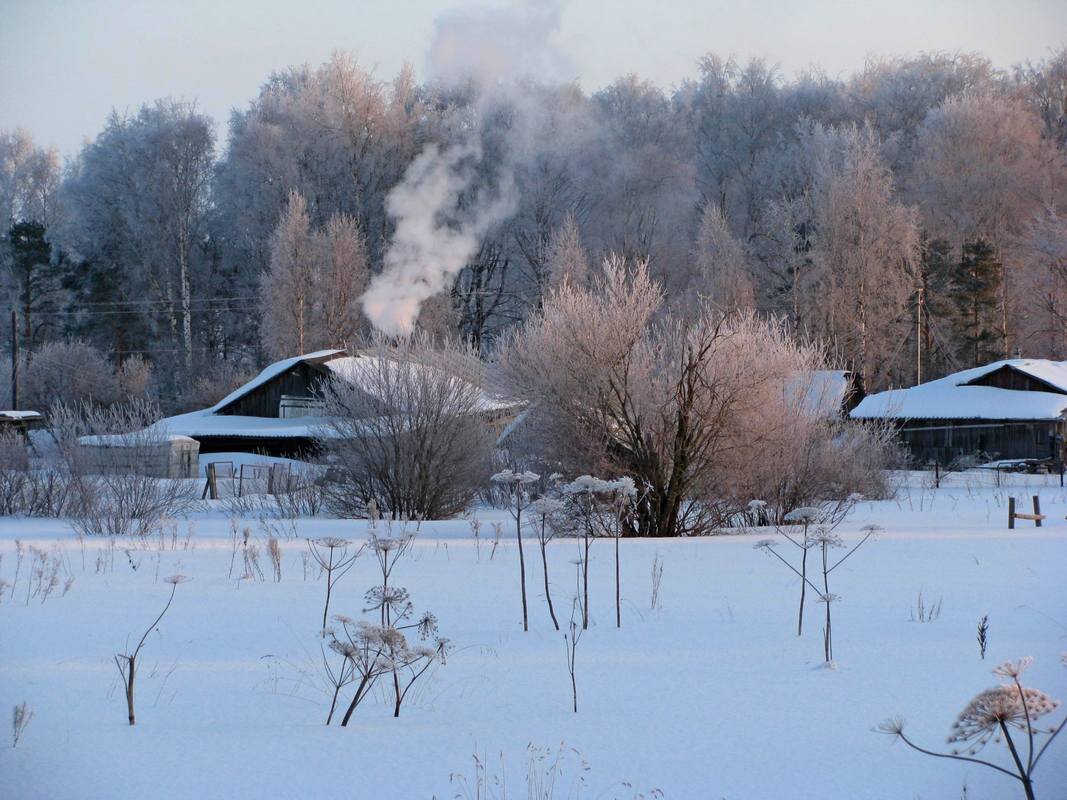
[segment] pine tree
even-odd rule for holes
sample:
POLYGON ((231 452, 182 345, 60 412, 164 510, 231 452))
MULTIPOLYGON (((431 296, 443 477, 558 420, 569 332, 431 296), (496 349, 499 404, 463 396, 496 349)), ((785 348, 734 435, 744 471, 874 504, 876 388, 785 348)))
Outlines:
POLYGON ((918 264, 918 280, 922 299, 921 342, 924 381, 939 377, 956 368, 954 344, 950 337, 954 330, 957 296, 953 282, 956 266, 951 245, 945 238, 924 242, 922 257, 918 264))
POLYGON ((49 329, 55 328, 56 317, 51 312, 56 312, 56 305, 62 294, 60 268, 52 263, 52 248, 46 239, 44 226, 36 222, 20 222, 11 227, 8 237, 10 252, 9 266, 14 285, 15 305, 21 316, 20 327, 24 345, 29 353, 49 329))
POLYGON ((1003 278, 1003 269, 993 247, 982 239, 964 244, 959 262, 954 270, 953 281, 955 292, 955 314, 959 335, 959 362, 979 366, 995 359, 1002 350, 1003 333, 998 326, 998 313, 1001 282, 1003 278))

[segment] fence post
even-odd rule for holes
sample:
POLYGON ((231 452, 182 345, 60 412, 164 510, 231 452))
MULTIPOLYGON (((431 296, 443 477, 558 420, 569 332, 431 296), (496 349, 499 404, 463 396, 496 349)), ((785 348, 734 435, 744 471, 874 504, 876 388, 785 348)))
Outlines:
POLYGON ((1008 502, 1008 529, 1014 529, 1015 515, 1015 497, 1009 497, 1008 502))
POLYGON ((1042 522, 1040 518, 1040 507, 1039 498, 1036 494, 1033 497, 1033 507, 1035 518, 1036 527, 1042 527, 1042 522))

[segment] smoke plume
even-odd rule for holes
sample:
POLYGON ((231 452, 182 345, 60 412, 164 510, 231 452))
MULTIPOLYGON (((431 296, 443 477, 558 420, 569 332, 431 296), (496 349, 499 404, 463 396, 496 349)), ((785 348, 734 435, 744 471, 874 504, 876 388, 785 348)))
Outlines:
POLYGON ((562 5, 555 3, 532 4, 509 10, 482 8, 447 12, 437 20, 434 41, 427 59, 435 79, 446 86, 470 81, 478 93, 474 106, 476 122, 496 100, 506 94, 516 112, 503 160, 489 186, 474 187, 483 157, 477 123, 465 139, 451 146, 427 145, 386 198, 386 210, 395 223, 395 232, 384 256, 382 272, 374 278, 362 299, 364 313, 376 328, 392 336, 411 333, 424 301, 447 289, 478 248, 481 238, 494 226, 506 220, 518 207, 514 173, 517 162, 527 156, 527 142, 537 116, 530 103, 516 102, 518 81, 527 75, 560 80, 568 64, 551 40, 560 23, 562 5))

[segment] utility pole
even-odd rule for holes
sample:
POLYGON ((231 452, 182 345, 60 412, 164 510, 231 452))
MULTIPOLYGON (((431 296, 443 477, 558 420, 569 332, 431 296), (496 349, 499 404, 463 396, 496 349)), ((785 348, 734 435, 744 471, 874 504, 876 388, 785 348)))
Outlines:
POLYGON ((922 381, 922 313, 924 294, 922 285, 920 285, 918 292, 916 322, 917 326, 916 334, 917 370, 917 376, 916 383, 921 385, 922 381))
POLYGON ((13 309, 11 313, 12 358, 12 393, 11 404, 12 410, 19 410, 19 346, 17 320, 17 312, 13 309))

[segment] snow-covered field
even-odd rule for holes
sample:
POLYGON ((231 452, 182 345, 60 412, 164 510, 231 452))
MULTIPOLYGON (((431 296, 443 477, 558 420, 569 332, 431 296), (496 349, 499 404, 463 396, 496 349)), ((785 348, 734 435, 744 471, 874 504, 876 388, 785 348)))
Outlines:
MULTIPOLYGON (((486 765, 487 781, 506 774, 506 795, 494 784, 490 796, 525 797, 530 745, 552 758, 565 748, 554 797, 667 798, 924 798, 990 800, 1022 796, 1018 784, 985 768, 922 756, 872 729, 887 716, 902 714, 913 739, 941 750, 952 720, 974 694, 999 682, 989 671, 1001 661, 1031 655, 1036 659, 1024 682, 1067 699, 1067 671, 1059 658, 1067 648, 1067 494, 1054 478, 1013 476, 997 489, 994 474, 967 473, 935 492, 914 475, 893 501, 862 504, 838 530, 849 541, 869 522, 886 528, 833 574, 836 670, 823 668, 819 606, 810 603, 803 638, 795 636, 798 580, 754 545, 767 531, 692 540, 622 541, 623 626, 614 627, 611 543, 596 542, 592 567, 592 625, 577 647, 578 714, 572 713, 564 640, 552 627, 544 602, 536 546, 527 542, 531 630, 523 634, 517 583, 518 557, 509 516, 485 510, 479 544, 465 519, 423 524, 412 553, 397 566, 393 580, 408 589, 418 609, 432 609, 455 649, 395 720, 384 692, 360 706, 348 728, 323 726, 329 700, 318 667, 324 581, 303 566, 304 537, 335 535, 361 540, 367 523, 330 520, 273 522, 283 541, 282 581, 272 581, 261 522, 244 520, 258 541, 267 581, 241 581, 241 555, 230 578, 230 523, 223 512, 196 516, 186 549, 187 520, 179 523, 176 548, 118 542, 109 568, 105 540, 78 541, 63 521, 0 519, 0 579, 14 580, 16 542, 59 551, 74 581, 66 595, 27 599, 26 568, 0 604, 0 709, 25 701, 35 714, 17 747, 0 746, 1 793, 8 798, 475 798, 475 753, 486 765), (162 607, 171 588, 162 578, 179 571, 194 580, 178 586, 173 606, 144 648, 138 685, 138 725, 130 728, 114 656, 138 638, 162 607), (1006 530, 1006 497, 1039 493, 1049 522, 1006 530), (661 608, 650 609, 651 567, 657 557, 663 564, 661 608), (941 602, 940 618, 925 623, 911 620, 921 591, 927 606, 941 602), (975 626, 989 615, 987 660, 979 659, 975 626), (494 520, 504 524, 504 538, 491 559, 494 520)), ((336 587, 330 611, 360 617, 366 590, 377 582, 371 558, 363 556, 336 587)), ((576 542, 563 540, 549 545, 554 601, 565 620, 574 589, 576 542)), ((1038 798, 1067 797, 1067 740, 1056 742, 1036 774, 1038 798)))

